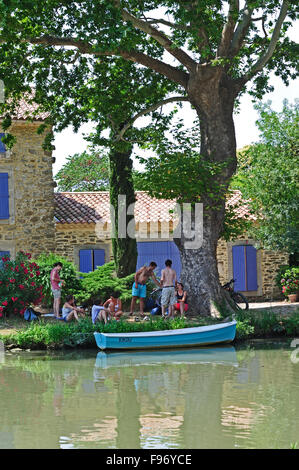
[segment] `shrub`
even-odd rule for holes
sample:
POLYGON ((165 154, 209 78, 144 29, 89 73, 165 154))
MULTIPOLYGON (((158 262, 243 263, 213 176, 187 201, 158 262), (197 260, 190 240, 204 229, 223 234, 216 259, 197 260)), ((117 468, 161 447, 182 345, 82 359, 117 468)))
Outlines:
POLYGON ((39 265, 40 271, 39 281, 43 287, 44 300, 44 304, 49 307, 53 304, 53 295, 51 289, 50 278, 50 274, 53 267, 54 263, 61 262, 63 266, 60 272, 60 276, 65 282, 61 290, 61 301, 64 302, 67 295, 71 294, 76 295, 76 292, 82 288, 82 282, 76 269, 75 265, 62 257, 55 254, 52 253, 48 254, 42 254, 38 257, 36 261, 39 265))
POLYGON ((31 253, 18 252, 16 256, 15 260, 11 260, 9 256, 2 257, 0 271, 0 316, 12 314, 23 314, 27 306, 31 304, 35 305, 41 302, 43 298, 43 289, 41 279, 41 274, 39 266, 34 262, 30 262, 31 257, 31 253))
POLYGON ((283 266, 279 271, 276 277, 276 282, 277 286, 281 289, 283 294, 287 297, 290 294, 296 294, 299 289, 299 267, 297 267, 283 266))
POLYGON ((114 262, 110 262, 98 267, 95 271, 83 274, 81 290, 76 293, 76 299, 81 303, 92 305, 94 299, 99 297, 103 299, 103 301, 107 300, 113 292, 117 293, 123 302, 125 302, 131 299, 131 294, 132 284, 134 280, 134 273, 124 278, 117 278, 115 275, 115 267, 114 262))

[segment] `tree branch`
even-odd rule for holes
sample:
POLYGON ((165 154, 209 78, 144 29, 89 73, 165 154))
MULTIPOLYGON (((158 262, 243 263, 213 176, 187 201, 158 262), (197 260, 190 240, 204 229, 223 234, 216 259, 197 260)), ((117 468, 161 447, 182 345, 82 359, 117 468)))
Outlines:
POLYGON ((257 73, 262 70, 269 60, 273 54, 276 46, 279 39, 281 28, 287 14, 289 5, 289 0, 284 0, 280 10, 279 16, 275 25, 272 36, 267 49, 265 52, 251 68, 249 72, 242 78, 247 81, 251 78, 257 73))
POLYGON ((151 18, 147 18, 145 17, 146 22, 149 24, 157 24, 157 23, 165 25, 171 27, 171 28, 183 31, 190 31, 191 28, 188 26, 179 25, 165 20, 160 18, 160 19, 151 18))
POLYGON ((174 96, 176 97, 171 97, 164 100, 162 100, 151 106, 141 111, 134 116, 129 123, 126 123, 119 133, 116 140, 123 140, 123 137, 125 133, 129 128, 133 126, 134 122, 141 117, 169 103, 177 101, 189 101, 189 98, 185 96, 174 96))
POLYGON ((227 21, 223 28, 222 33, 222 37, 217 53, 217 57, 224 57, 226 56, 233 36, 236 23, 236 15, 239 11, 239 0, 230 0, 230 4, 229 9, 227 21))
MULTIPOLYGON (((85 54, 97 56, 119 56, 149 68, 154 71, 159 73, 165 76, 171 80, 186 88, 189 77, 187 73, 161 61, 153 58, 143 53, 135 51, 114 50, 98 51, 94 50, 94 46, 87 42, 70 37, 63 38, 47 35, 36 38, 30 38, 22 40, 22 42, 27 42, 34 45, 55 46, 68 46, 77 48, 81 54, 85 54)), ((4 40, 0 40, 0 44, 5 42, 4 40)))
POLYGON ((252 14, 253 12, 253 8, 249 8, 246 3, 243 11, 243 15, 242 20, 238 25, 237 29, 234 33, 228 53, 229 58, 230 57, 234 57, 239 51, 242 45, 244 39, 248 31, 251 21, 252 14))
POLYGON ((145 21, 138 18, 129 13, 127 10, 123 9, 122 12, 123 19, 132 23, 135 28, 139 29, 149 35, 154 39, 161 45, 174 57, 191 72, 195 69, 196 63, 190 56, 181 49, 174 46, 172 41, 163 33, 149 24, 145 21))

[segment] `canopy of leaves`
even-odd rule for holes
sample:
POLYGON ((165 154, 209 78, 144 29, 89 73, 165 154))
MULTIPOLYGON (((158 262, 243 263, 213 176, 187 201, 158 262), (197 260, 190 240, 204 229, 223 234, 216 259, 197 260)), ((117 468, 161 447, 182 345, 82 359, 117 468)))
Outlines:
POLYGON ((55 178, 58 184, 58 191, 104 191, 109 190, 109 160, 107 154, 104 153, 83 151, 83 153, 67 157, 66 162, 56 175, 55 178))
MULTIPOLYGON (((273 70, 287 82, 296 75, 296 44, 289 40, 286 33, 298 11, 298 3, 292 1, 254 0, 240 1, 190 0, 183 2, 168 0, 118 0, 114 1, 66 0, 0 0, 0 76, 5 82, 6 96, 13 99, 8 107, 12 110, 18 98, 34 87, 36 100, 43 109, 51 110, 50 120, 59 130, 71 123, 76 130, 82 123, 95 117, 101 128, 107 126, 107 118, 116 127, 138 111, 176 90, 187 91, 189 78, 197 66, 221 68, 229 78, 240 84, 238 91, 253 77, 254 81, 252 92, 259 96, 269 88, 269 70, 273 70)), ((8 127, 10 122, 8 116, 4 123, 8 127)))
POLYGON ((255 214, 259 216, 258 224, 253 226, 251 231, 255 239, 259 241, 264 248, 286 250, 291 253, 299 251, 299 130, 299 100, 292 105, 285 101, 281 112, 277 112, 271 109, 271 103, 258 105, 259 117, 257 124, 261 134, 259 142, 245 150, 241 156, 237 174, 233 181, 233 187, 240 188, 245 199, 250 199, 250 205, 255 214))

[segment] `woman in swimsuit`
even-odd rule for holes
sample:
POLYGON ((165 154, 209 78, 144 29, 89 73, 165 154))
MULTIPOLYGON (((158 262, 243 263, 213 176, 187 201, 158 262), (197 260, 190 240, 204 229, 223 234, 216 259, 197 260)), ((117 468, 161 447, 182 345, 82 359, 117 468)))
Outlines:
POLYGON ((122 307, 122 303, 120 299, 118 298, 116 293, 113 293, 111 296, 103 305, 104 308, 108 308, 109 314, 109 316, 116 319, 117 320, 121 319, 120 318, 123 314, 122 307))
POLYGON ((175 310, 178 310, 180 313, 182 318, 184 315, 184 311, 185 313, 188 309, 187 298, 187 293, 188 292, 184 291, 184 287, 182 283, 177 283, 177 290, 176 292, 177 302, 174 306, 175 310))

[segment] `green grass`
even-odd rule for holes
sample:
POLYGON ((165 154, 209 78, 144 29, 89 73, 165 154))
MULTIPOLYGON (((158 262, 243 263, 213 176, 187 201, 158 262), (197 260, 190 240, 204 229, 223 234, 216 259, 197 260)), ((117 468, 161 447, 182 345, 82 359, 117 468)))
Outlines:
MULTIPOLYGON (((95 347, 94 331, 110 333, 152 331, 183 328, 218 323, 220 319, 199 316, 193 321, 179 317, 169 320, 164 320, 160 317, 150 317, 149 321, 139 322, 131 322, 125 320, 108 322, 105 326, 103 323, 92 324, 90 317, 83 319, 78 323, 69 323, 50 321, 42 319, 38 322, 28 323, 21 319, 14 318, 5 320, 0 327, 5 328, 12 328, 12 334, 2 335, 0 330, 0 339, 7 345, 12 345, 24 349, 57 349, 67 347, 71 348, 78 347, 95 347)), ((236 341, 241 341, 252 338, 261 338, 293 336, 299 335, 299 310, 284 316, 266 310, 256 311, 242 311, 236 314, 237 323, 236 334, 236 341)))

